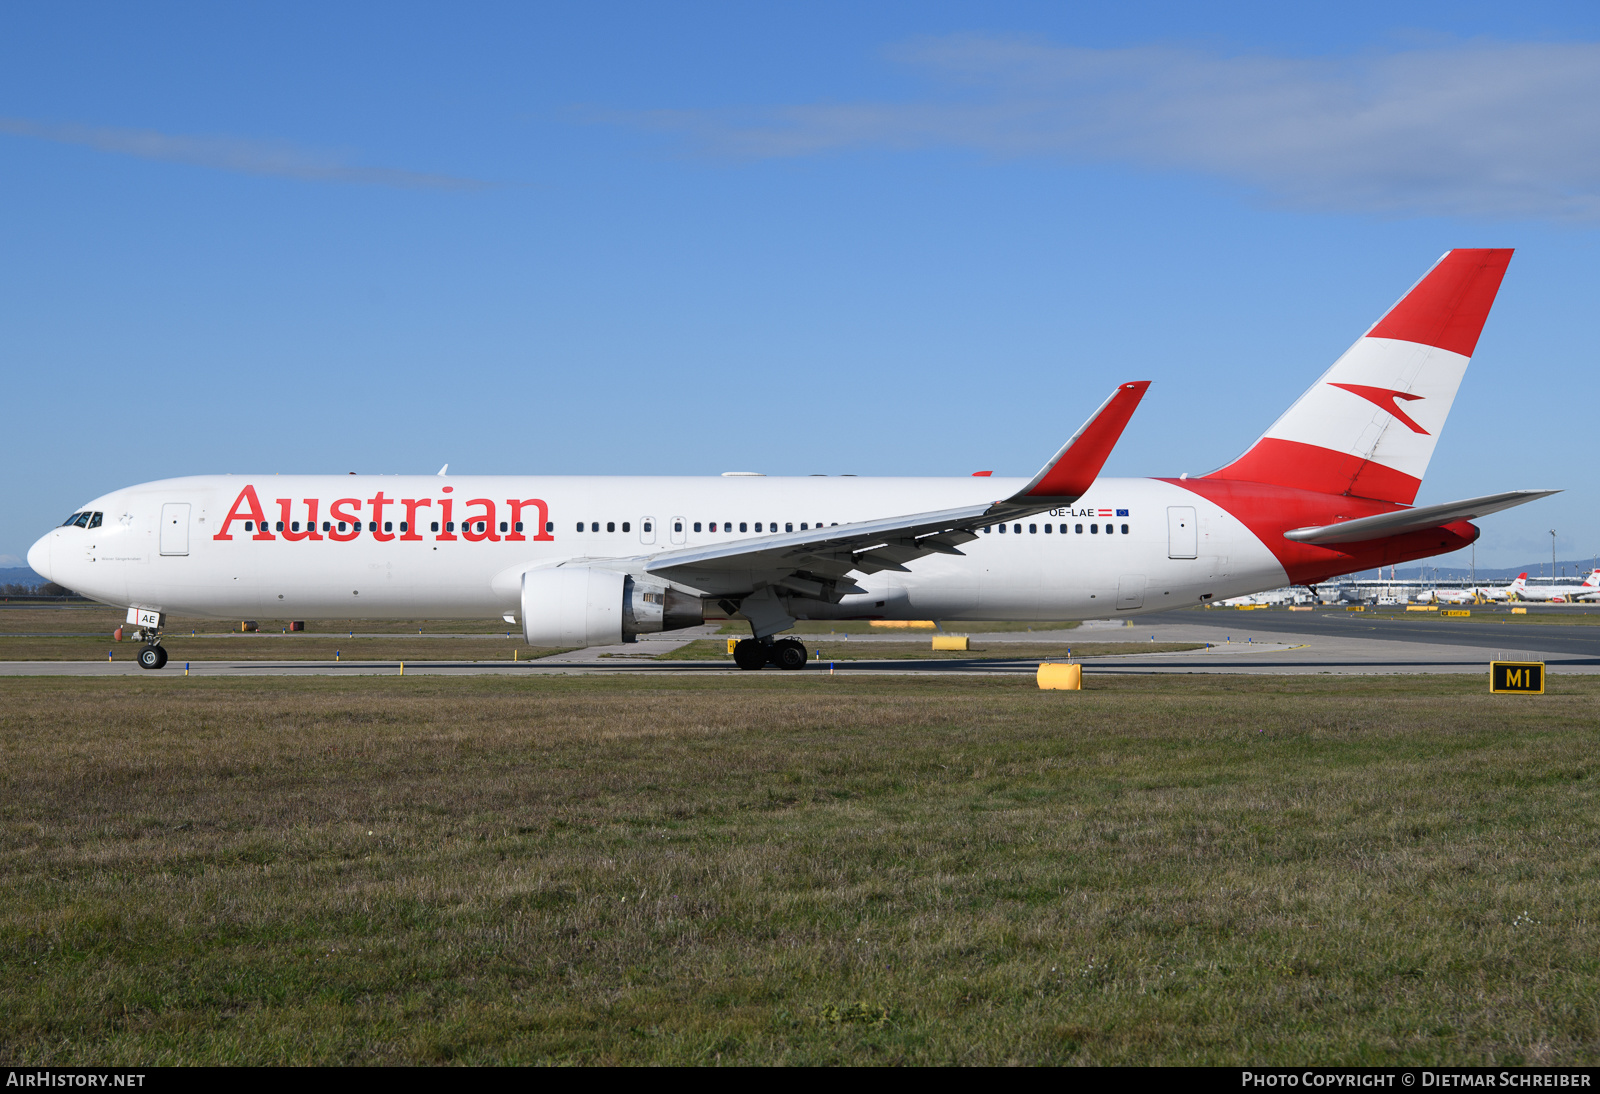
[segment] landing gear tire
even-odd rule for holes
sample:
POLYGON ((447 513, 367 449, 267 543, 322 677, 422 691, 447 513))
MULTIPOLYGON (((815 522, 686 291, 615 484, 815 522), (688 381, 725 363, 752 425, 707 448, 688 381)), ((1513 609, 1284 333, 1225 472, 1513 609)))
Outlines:
POLYGON ((757 670, 763 668, 768 660, 768 650, 763 644, 752 638, 739 641, 735 646, 733 655, 736 663, 742 670, 757 670))
POLYGON ((148 670, 157 670, 163 668, 168 660, 168 656, 163 647, 154 645, 146 645, 138 655, 138 662, 141 668, 148 670))
POLYGON ((808 658, 806 647, 796 639, 782 639, 773 644, 768 655, 769 662, 782 669, 795 670, 804 668, 808 658))

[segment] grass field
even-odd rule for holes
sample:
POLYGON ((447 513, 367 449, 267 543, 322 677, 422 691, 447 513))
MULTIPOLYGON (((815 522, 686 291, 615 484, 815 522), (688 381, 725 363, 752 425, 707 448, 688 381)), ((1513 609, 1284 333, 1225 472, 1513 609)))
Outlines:
POLYGON ((12 1064, 583 1062, 728 1063, 1594 1063, 1600 1055, 1599 681, 1557 676, 1543 699, 1492 697, 1469 678, 1095 678, 1083 693, 1038 692, 1026 678, 856 678, 800 673, 715 678, 7 679, 0 687, 0 1057, 12 1064))
MULTIPOLYGON (((813 658, 822 661, 895 660, 1035 660, 1100 657, 1116 655, 1177 652, 1203 648, 1201 643, 1113 642, 1036 643, 1012 642, 975 643, 966 651, 933 651, 929 640, 914 642, 828 640, 822 636, 808 640, 808 650, 813 658)), ((656 655, 655 660, 730 660, 725 638, 694 641, 667 653, 656 655)))
MULTIPOLYGON (((73 605, 42 607, 9 607, 0 609, 0 635, 40 634, 96 637, 109 640, 115 628, 125 625, 126 611, 96 605, 86 606, 73 605)), ((420 631, 430 634, 518 634, 520 629, 496 618, 476 620, 386 620, 344 619, 308 620, 305 634, 344 635, 350 633, 384 633, 415 636, 420 631)), ((164 633, 169 636, 186 635, 193 631, 201 635, 238 635, 240 621, 174 616, 168 620, 164 633)), ((278 634, 287 629, 289 620, 257 618, 261 635, 278 634)))
MULTIPOLYGON (((519 630, 509 639, 499 635, 471 635, 432 637, 398 634, 392 637, 370 638, 303 634, 290 636, 264 635, 213 636, 193 638, 183 635, 164 638, 162 643, 174 664, 189 661, 272 661, 327 660, 393 660, 511 661, 514 655, 525 661, 562 651, 558 648, 528 647, 519 630)), ((0 635, 0 661, 55 660, 107 660, 133 662, 143 646, 135 641, 113 642, 109 638, 57 637, 37 638, 0 635)))

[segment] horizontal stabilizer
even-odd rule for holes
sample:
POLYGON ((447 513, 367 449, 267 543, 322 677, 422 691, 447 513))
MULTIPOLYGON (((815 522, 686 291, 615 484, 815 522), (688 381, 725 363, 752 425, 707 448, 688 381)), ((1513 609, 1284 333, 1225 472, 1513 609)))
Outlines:
POLYGON ((1150 381, 1123 383, 1022 490, 1009 500, 1015 502, 1044 498, 1076 499, 1086 493, 1096 478, 1150 385, 1150 381))
POLYGON ((1326 525, 1299 528, 1284 533, 1284 539, 1316 545, 1368 541, 1441 526, 1463 520, 1471 520, 1560 492, 1556 490, 1519 490, 1437 505, 1413 508, 1326 525))

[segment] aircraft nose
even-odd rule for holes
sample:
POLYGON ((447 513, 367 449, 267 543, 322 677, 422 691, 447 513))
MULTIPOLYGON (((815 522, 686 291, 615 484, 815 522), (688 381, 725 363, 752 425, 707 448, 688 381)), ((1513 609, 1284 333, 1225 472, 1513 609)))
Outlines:
POLYGON ((34 572, 43 577, 48 581, 54 581, 51 572, 51 543, 54 532, 40 538, 27 552, 27 562, 34 572))

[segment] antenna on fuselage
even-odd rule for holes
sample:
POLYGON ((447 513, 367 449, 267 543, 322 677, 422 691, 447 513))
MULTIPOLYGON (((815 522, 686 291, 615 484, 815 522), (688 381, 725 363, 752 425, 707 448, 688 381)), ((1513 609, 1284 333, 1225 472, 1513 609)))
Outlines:
POLYGON ((437 473, 438 476, 445 476, 448 468, 448 463, 444 464, 437 473))

